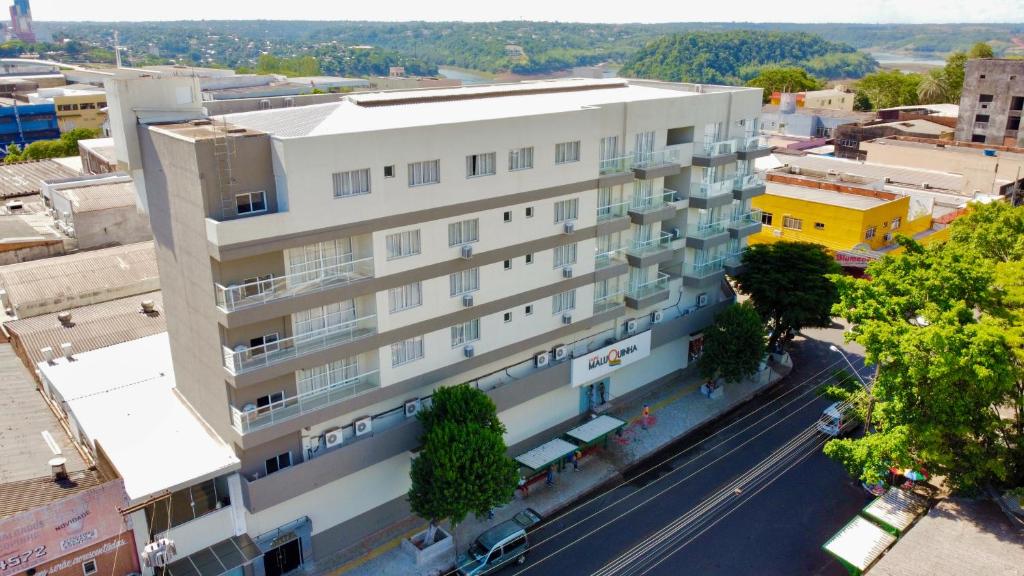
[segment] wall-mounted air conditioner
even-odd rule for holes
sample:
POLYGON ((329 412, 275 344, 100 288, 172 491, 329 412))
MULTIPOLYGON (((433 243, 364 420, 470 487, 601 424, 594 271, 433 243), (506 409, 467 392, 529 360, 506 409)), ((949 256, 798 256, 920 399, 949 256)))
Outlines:
POLYGON ((323 435, 324 441, 325 448, 331 448, 343 444, 343 436, 342 429, 338 428, 334 428, 325 431, 323 435))
POLYGON ((471 345, 466 345, 463 350, 464 350, 464 356, 467 358, 471 358, 474 356, 475 352, 473 345, 469 344, 471 345))
POLYGON ((562 318, 562 323, 566 325, 568 325, 572 323, 572 315, 569 313, 563 313, 562 318))
POLYGON ((573 271, 572 267, 567 266, 562 268, 562 277, 565 278, 572 278, 573 274, 573 271))
POLYGON ((637 328, 637 322, 634 318, 626 322, 626 331, 628 334, 632 334, 636 332, 637 328))
POLYGON ((418 398, 412 400, 406 401, 404 405, 404 412, 406 417, 412 417, 416 415, 420 409, 421 403, 418 398))
POLYGON ((651 322, 655 324, 661 323, 663 320, 664 314, 662 310, 657 310, 651 313, 651 322))
POLYGON ((546 352, 539 354, 535 356, 535 362, 537 367, 543 367, 548 365, 549 361, 549 354, 546 352))
POLYGON ((565 222, 564 225, 563 230, 565 234, 572 234, 575 230, 575 223, 570 221, 571 222, 565 222))
POLYGON ((561 361, 567 358, 568 354, 568 350, 566 346, 562 345, 554 348, 553 352, 554 360, 557 361, 561 361))
POLYGON ((703 307, 707 306, 708 302, 708 296, 706 293, 702 293, 697 296, 696 302, 698 307, 703 307))
POLYGON ((473 254, 473 249, 471 245, 463 245, 461 248, 461 257, 465 259, 470 259, 473 254))
POLYGON ((474 298, 472 294, 465 294, 462 298, 462 303, 464 307, 470 307, 474 305, 474 298))
POLYGON ((365 417, 355 421, 353 425, 356 437, 368 435, 372 432, 372 417, 365 417))

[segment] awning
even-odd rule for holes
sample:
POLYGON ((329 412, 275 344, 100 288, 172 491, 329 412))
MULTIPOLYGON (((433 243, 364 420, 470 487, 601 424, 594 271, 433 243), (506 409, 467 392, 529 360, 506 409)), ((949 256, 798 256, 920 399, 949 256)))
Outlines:
POLYGON ((851 573, 860 574, 870 566, 898 539, 864 518, 857 516, 852 520, 823 545, 823 549, 835 557, 848 568, 852 568, 851 573))
POLYGON ((600 439, 610 433, 625 426, 626 422, 608 415, 601 415, 580 426, 568 431, 565 436, 584 445, 592 443, 600 439))
POLYGON ((897 535, 903 532, 922 514, 927 511, 927 502, 922 498, 914 494, 896 487, 892 487, 884 494, 873 501, 861 511, 866 518, 873 520, 883 528, 897 535))
POLYGON ((526 453, 516 457, 516 461, 525 466, 535 471, 546 469, 550 465, 558 461, 562 458, 574 452, 578 447, 562 439, 554 439, 526 453))
MULTIPOLYGON (((260 557, 262 552, 247 534, 241 534, 222 541, 173 562, 163 568, 163 576, 219 576, 239 567, 247 564, 260 557)), ((158 568, 156 574, 161 574, 158 568)))

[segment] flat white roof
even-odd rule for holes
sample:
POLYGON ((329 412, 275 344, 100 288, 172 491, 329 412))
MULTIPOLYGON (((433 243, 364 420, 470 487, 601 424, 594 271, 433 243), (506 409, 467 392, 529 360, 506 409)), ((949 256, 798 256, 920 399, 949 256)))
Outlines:
POLYGON ((766 194, 817 203, 848 208, 856 210, 867 210, 887 203, 892 201, 873 197, 808 187, 778 183, 768 180, 766 184, 766 194))
POLYGON ((898 185, 902 184, 920 187, 927 183, 929 188, 960 192, 966 186, 966 179, 960 174, 896 165, 891 165, 831 157, 813 156, 780 156, 776 158, 781 164, 824 172, 832 170, 841 174, 853 175, 884 182, 886 178, 890 180, 889 184, 898 185))
POLYGON ((124 480, 126 492, 133 502, 236 470, 240 464, 232 449, 201 422, 176 394, 168 335, 163 333, 77 355, 72 362, 61 357, 53 364, 39 363, 38 367, 51 393, 64 401, 66 409, 88 441, 98 442, 124 480))

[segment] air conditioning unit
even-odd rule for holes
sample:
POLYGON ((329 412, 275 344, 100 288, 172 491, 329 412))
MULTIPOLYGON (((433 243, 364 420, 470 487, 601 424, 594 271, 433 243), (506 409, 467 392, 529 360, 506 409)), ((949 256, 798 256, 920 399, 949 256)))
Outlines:
POLYGON ((567 266, 562 268, 562 277, 565 278, 572 278, 573 274, 573 271, 572 267, 567 266))
POLYGON ((664 315, 663 311, 657 310, 651 313, 651 322, 655 324, 661 323, 663 321, 664 315))
POLYGON ((407 401, 404 405, 404 411, 406 418, 415 416, 418 412, 421 406, 419 398, 407 401))
POLYGON ((575 230, 575 223, 571 221, 567 222, 565 222, 564 225, 563 229, 565 234, 572 234, 575 230))
POLYGON ((636 332, 637 328, 637 322, 634 318, 626 322, 626 331, 628 334, 632 334, 636 332))
POLYGON ((679 228, 672 228, 670 231, 673 240, 677 240, 681 238, 681 232, 679 228))
POLYGON ((702 293, 697 296, 696 302, 698 307, 702 307, 707 306, 708 302, 708 296, 706 293, 702 293))
POLYGON ((356 437, 368 435, 372 432, 372 417, 365 417, 355 421, 353 425, 356 437))
POLYGON ((549 361, 549 354, 546 352, 539 354, 535 356, 535 362, 537 367, 543 367, 548 365, 549 361))
POLYGON ((73 351, 72 353, 73 348, 71 343, 66 342, 61 344, 61 351, 65 358, 69 360, 73 360, 73 351))
POLYGON ((464 259, 470 259, 473 254, 473 250, 472 246, 467 244, 461 247, 461 257, 464 259))
POLYGON ((466 345, 463 350, 464 350, 464 356, 467 358, 471 358, 473 357, 475 353, 473 345, 466 345))
POLYGON ((331 448, 343 444, 343 436, 342 429, 338 428, 334 428, 325 431, 323 435, 325 448, 331 448))
POLYGON ((572 323, 572 315, 569 313, 563 313, 562 318, 562 323, 566 325, 568 325, 572 323))
POLYGON ((462 303, 464 307, 470 307, 474 305, 474 298, 472 294, 465 294, 462 298, 462 303))
POLYGON ((554 348, 553 352, 554 360, 557 361, 561 361, 567 358, 568 354, 568 350, 566 346, 562 345, 554 348))

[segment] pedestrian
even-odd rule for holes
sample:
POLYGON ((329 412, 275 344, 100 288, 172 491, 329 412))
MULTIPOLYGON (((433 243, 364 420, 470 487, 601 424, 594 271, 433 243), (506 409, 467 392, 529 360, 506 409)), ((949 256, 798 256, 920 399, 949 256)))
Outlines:
POLYGON ((555 472, 555 465, 553 464, 549 466, 547 471, 546 484, 548 486, 554 486, 555 472))
POLYGON ((606 395, 605 386, 604 382, 598 382, 598 391, 599 405, 604 405, 606 402, 606 395))
POLYGON ((524 476, 520 476, 518 483, 518 487, 520 491, 523 498, 527 498, 529 493, 529 486, 524 476))
POLYGON ((574 451, 572 458, 573 468, 574 472, 579 471, 579 462, 582 457, 582 452, 578 449, 574 451))
POLYGON ((650 415, 650 408, 648 404, 644 404, 642 412, 641 425, 643 430, 648 430, 648 422, 650 415))

